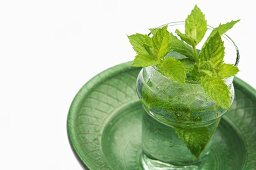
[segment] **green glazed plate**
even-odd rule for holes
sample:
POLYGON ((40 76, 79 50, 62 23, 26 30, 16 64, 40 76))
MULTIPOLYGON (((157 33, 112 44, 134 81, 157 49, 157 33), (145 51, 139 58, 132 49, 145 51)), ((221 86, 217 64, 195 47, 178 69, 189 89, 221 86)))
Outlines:
MULTIPOLYGON (((141 142, 141 119, 144 111, 136 93, 136 78, 140 70, 139 68, 130 67, 129 62, 111 68, 101 73, 96 76, 83 86, 74 99, 69 111, 67 123, 67 128, 69 140, 73 151, 84 168, 92 170, 138 170, 142 169, 140 164, 141 142)), ((242 80, 235 78, 234 82, 236 97, 231 109, 222 119, 217 131, 213 138, 213 144, 209 155, 199 169, 222 170, 234 170, 245 169, 252 170, 256 168, 256 91, 242 80)))

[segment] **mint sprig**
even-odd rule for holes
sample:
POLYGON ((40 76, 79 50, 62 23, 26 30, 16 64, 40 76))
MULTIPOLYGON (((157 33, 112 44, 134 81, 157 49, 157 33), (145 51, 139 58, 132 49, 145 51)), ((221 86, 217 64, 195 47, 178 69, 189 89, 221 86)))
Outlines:
POLYGON ((196 6, 195 6, 191 13, 188 16, 185 21, 185 34, 181 33, 177 28, 176 31, 175 31, 180 38, 187 43, 193 47, 194 50, 196 46, 201 40, 202 40, 207 30, 207 22, 204 15, 200 9, 196 6))
POLYGON ((134 61, 132 65, 138 67, 145 67, 153 65, 157 65, 165 56, 170 50, 170 34, 167 30, 167 26, 165 26, 156 30, 152 37, 147 36, 149 35, 138 34, 134 34, 127 37, 129 38, 131 45, 132 43, 133 48, 137 54, 134 61))
POLYGON ((209 39, 204 45, 199 55, 199 59, 197 63, 198 67, 198 70, 200 78, 200 82, 206 93, 209 96, 220 106, 225 109, 228 109, 231 105, 231 95, 227 86, 224 79, 233 76, 238 72, 238 68, 236 66, 229 64, 225 64, 224 61, 224 44, 218 31, 213 35, 209 38, 209 39))
MULTIPOLYGON (((232 21, 224 24, 220 24, 218 27, 214 28, 204 43, 201 49, 196 48, 200 42, 201 42, 205 35, 207 30, 207 22, 203 13, 196 5, 194 8, 185 20, 185 31, 183 34, 180 30, 176 29, 175 33, 169 33, 167 25, 160 27, 150 29, 151 34, 147 35, 139 34, 134 34, 128 37, 137 55, 136 55, 132 65, 138 67, 154 66, 165 76, 179 83, 192 82, 199 83, 202 87, 207 95, 220 107, 226 109, 230 108, 231 104, 231 95, 229 87, 225 84, 225 79, 235 75, 239 71, 237 67, 231 64, 224 63, 225 49, 221 36, 234 26, 239 20, 232 21)), ((198 158, 208 142, 219 123, 217 120, 214 124, 205 127, 191 128, 193 129, 176 127, 174 128, 178 137, 183 141, 194 156, 198 158)), ((177 113, 181 114, 180 121, 194 121, 192 117, 188 116, 181 111, 180 106, 170 106, 166 103, 162 102, 160 99, 153 95, 145 93, 143 100, 147 99, 149 104, 150 105, 160 107, 167 110, 177 110, 177 113)), ((190 113, 187 109, 185 113, 190 113)))
POLYGON ((170 34, 167 29, 167 26, 165 26, 157 30, 156 31, 152 38, 153 45, 154 47, 154 51, 157 53, 155 54, 158 60, 162 60, 169 51, 170 49, 170 34))
POLYGON ((205 36, 207 29, 207 22, 203 13, 197 6, 197 4, 185 20, 185 33, 182 33, 178 28, 175 32, 178 36, 178 37, 168 31, 167 25, 157 28, 150 28, 151 35, 134 34, 128 37, 137 55, 136 55, 132 65, 138 67, 142 67, 153 66, 157 67, 162 74, 177 82, 182 83, 186 81, 191 81, 200 83, 208 96, 217 104, 221 107, 227 109, 231 106, 231 95, 224 79, 235 75, 239 71, 237 67, 231 64, 224 63, 225 48, 221 36, 234 26, 239 20, 232 21, 224 24, 220 24, 218 27, 214 28, 204 43, 202 48, 198 50, 197 46, 205 36), (208 83, 213 82, 214 86, 208 83))
POLYGON ((136 33, 138 34, 134 34, 127 37, 129 38, 131 44, 132 44, 134 50, 137 54, 133 62, 133 66, 141 67, 145 67, 153 65, 155 65, 158 63, 158 59, 157 58, 154 54, 154 51, 152 50, 153 46, 152 39, 146 35, 140 34, 136 33))

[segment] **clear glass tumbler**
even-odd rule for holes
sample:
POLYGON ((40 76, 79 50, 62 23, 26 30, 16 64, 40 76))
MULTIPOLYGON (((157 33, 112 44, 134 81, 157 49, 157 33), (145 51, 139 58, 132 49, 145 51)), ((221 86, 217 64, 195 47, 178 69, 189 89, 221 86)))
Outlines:
MULTIPOLYGON (((142 129, 142 143, 143 151, 141 157, 141 162, 144 169, 149 170, 162 170, 184 168, 190 169, 197 166, 209 153, 210 144, 211 139, 219 124, 221 117, 227 110, 221 108, 206 95, 200 84, 189 82, 185 82, 184 84, 180 84, 166 77, 159 72, 156 67, 151 66, 142 69, 137 78, 137 91, 138 95, 141 100, 146 111, 143 116, 142 129)), ((228 36, 224 35, 223 38, 226 50, 225 62, 237 65, 239 58, 239 53, 237 48, 233 41, 228 36)), ((225 81, 232 95, 231 99, 233 102, 234 96, 233 77, 228 77, 225 81)), ((169 29, 184 27, 184 22, 178 22, 169 24, 169 29)), ((211 29, 209 28, 207 35, 211 29)))

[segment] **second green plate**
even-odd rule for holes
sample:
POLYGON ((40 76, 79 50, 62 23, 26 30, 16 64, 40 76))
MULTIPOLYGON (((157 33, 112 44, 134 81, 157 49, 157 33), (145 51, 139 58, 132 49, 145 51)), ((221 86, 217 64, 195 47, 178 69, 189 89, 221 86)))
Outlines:
MULTIPOLYGON (((140 165, 141 141, 141 119, 144 111, 135 91, 136 85, 136 77, 141 69, 131 67, 129 62, 111 68, 99 74, 83 86, 74 99, 70 108, 67 123, 68 135, 72 149, 83 167, 92 170, 138 170, 142 169, 140 165)), ((231 109, 222 120, 214 137, 211 152, 204 164, 203 163, 198 169, 223 170, 246 169, 251 170, 256 167, 256 131, 254 130, 256 127, 256 91, 240 79, 236 78, 234 82, 236 97, 231 109)))

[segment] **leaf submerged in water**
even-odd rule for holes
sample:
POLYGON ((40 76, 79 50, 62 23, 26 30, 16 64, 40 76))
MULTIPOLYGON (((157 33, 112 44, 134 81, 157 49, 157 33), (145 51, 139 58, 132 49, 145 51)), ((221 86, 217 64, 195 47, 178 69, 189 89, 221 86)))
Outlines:
POLYGON ((192 154, 197 158, 199 158, 200 155, 210 140, 217 127, 219 123, 219 120, 215 120, 217 121, 208 126, 201 127, 195 128, 175 128, 176 132, 176 133, 180 139, 184 142, 192 154))

